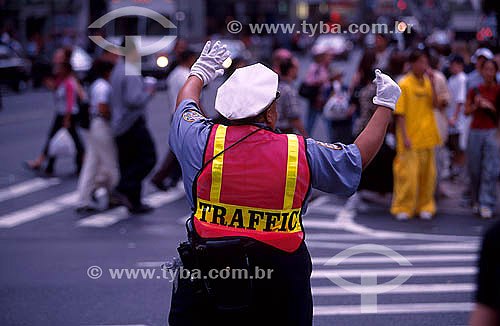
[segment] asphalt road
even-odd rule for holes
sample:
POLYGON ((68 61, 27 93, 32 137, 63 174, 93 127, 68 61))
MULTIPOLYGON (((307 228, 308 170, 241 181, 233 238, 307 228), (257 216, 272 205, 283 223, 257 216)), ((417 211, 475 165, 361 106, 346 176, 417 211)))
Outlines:
MULTIPOLYGON (((152 214, 134 217, 119 209, 80 218, 74 213, 76 178, 71 160, 61 160, 56 167, 56 179, 42 179, 22 167, 21 163, 38 155, 43 144, 53 115, 51 94, 43 91, 33 91, 20 95, 8 94, 4 96, 4 109, 0 114, 0 260, 0 325, 166 325, 172 284, 170 277, 161 274, 160 264, 176 254, 177 243, 185 238, 183 222, 190 211, 182 189, 174 189, 166 193, 157 192, 148 184, 145 190, 146 199, 157 208, 152 214), (140 269, 157 273, 150 277, 141 274, 135 279, 113 279, 109 269, 140 269), (97 269, 88 269, 97 265, 102 271, 102 276, 95 280, 97 269)), ((466 325, 474 300, 473 296, 476 258, 481 233, 493 222, 482 221, 457 205, 457 201, 452 199, 442 203, 438 216, 432 221, 413 220, 406 222, 396 222, 387 212, 387 199, 361 205, 354 200, 322 194, 311 203, 304 220, 307 244, 313 258, 314 325, 466 325), (388 282, 397 277, 404 278, 399 286, 381 288, 370 286, 388 282), (344 280, 354 283, 341 285, 344 280)), ((160 92, 150 104, 149 122, 161 158, 167 147, 168 123, 168 99, 160 92)), ((320 125, 317 137, 324 135, 320 125)))

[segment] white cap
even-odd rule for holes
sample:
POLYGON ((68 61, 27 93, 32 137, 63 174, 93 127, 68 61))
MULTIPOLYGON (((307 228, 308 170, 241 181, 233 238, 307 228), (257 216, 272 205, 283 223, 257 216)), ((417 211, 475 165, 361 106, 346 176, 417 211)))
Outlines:
POLYGON ((321 43, 320 44, 316 44, 312 47, 311 51, 313 55, 318 55, 322 54, 327 53, 329 49, 328 48, 325 44, 321 43))
POLYGON ((233 120, 237 120, 256 116, 261 113, 276 99, 278 86, 278 76, 274 71, 259 63, 236 69, 234 73, 218 88, 215 103, 215 110, 228 119, 233 120))
POLYGON ((482 56, 489 60, 492 60, 494 57, 494 55, 492 51, 487 48, 480 48, 478 49, 477 49, 471 59, 472 63, 476 63, 478 57, 482 56))

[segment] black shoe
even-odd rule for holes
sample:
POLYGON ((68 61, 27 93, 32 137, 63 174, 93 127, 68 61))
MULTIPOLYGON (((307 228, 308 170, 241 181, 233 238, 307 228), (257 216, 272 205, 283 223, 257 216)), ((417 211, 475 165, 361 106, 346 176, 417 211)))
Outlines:
POLYGON ((153 211, 154 209, 153 207, 145 204, 140 204, 131 208, 131 210, 129 207, 129 212, 132 214, 145 214, 153 211))
POLYGON ((90 214, 98 212, 98 209, 89 205, 84 205, 86 206, 81 206, 76 208, 76 212, 80 214, 90 214))
POLYGON ((116 191, 113 191, 109 197, 109 206, 112 207, 124 206, 131 210, 134 206, 126 196, 119 192, 115 190, 116 191))
POLYGON ((42 166, 34 164, 30 161, 25 161, 24 160, 23 165, 26 169, 32 170, 38 172, 40 171, 41 167, 42 166))
POLYGON ((158 190, 163 191, 165 191, 166 192, 170 187, 167 185, 161 182, 156 182, 152 180, 151 179, 151 184, 155 186, 158 190))

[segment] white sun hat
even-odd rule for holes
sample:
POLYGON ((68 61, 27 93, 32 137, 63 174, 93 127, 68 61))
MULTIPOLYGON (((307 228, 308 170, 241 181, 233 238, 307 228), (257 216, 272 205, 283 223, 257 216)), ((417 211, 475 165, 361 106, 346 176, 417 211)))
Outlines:
POLYGON ((477 49, 471 59, 472 63, 476 63, 478 58, 481 56, 485 57, 486 59, 491 60, 494 58, 494 55, 492 51, 487 48, 481 48, 477 49))
POLYGON ((278 76, 274 71, 259 63, 236 69, 234 73, 218 88, 215 103, 215 110, 229 120, 236 120, 254 117, 263 112, 269 107, 278 96, 277 90, 278 88, 278 76))

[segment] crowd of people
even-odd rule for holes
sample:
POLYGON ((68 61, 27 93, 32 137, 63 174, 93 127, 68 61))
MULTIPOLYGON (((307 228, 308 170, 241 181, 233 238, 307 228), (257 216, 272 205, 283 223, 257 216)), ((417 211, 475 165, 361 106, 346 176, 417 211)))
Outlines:
MULTIPOLYGON (((92 80, 87 93, 73 72, 70 60, 72 50, 65 48, 56 51, 53 58, 53 77, 45 80, 46 86, 54 91, 56 107, 56 116, 41 155, 33 160, 25 162, 26 167, 43 173, 47 176, 53 176, 56 157, 50 155, 49 147, 54 136, 62 127, 69 131, 76 148, 76 169, 79 176, 78 188, 79 200, 76 210, 81 213, 97 212, 98 206, 96 202, 95 191, 100 188, 106 189, 108 194, 108 208, 122 205, 127 207, 131 213, 145 213, 153 210, 141 200, 143 179, 152 171, 156 163, 156 149, 146 123, 146 105, 155 93, 155 86, 148 83, 139 75, 126 75, 124 70, 135 67, 127 67, 124 60, 108 51, 101 57, 96 59, 91 70, 92 80), (85 134, 85 150, 76 130, 78 126, 88 130, 85 134)), ((134 47, 128 51, 138 51, 134 47)))
MULTIPOLYGON (((497 198, 496 189, 499 172, 498 130, 500 98, 498 63, 500 55, 482 46, 469 55, 467 44, 457 42, 446 49, 423 45, 403 50, 391 45, 389 37, 377 33, 373 46, 365 47, 353 78, 347 82, 344 78, 344 71, 334 64, 335 58, 326 46, 316 45, 311 48, 312 61, 303 73, 304 77, 299 82, 300 60, 289 50, 281 48, 274 51, 270 66, 280 77, 277 128, 286 133, 297 133, 309 138, 322 118, 327 121, 329 142, 350 144, 366 126, 376 109, 372 99, 376 94, 374 69, 381 69, 399 83, 402 91, 389 132, 378 154, 363 173, 359 189, 385 194, 393 193, 390 211, 400 221, 417 215, 423 219, 431 219, 436 213, 436 198, 448 195, 442 183, 446 180, 465 180, 462 202, 483 218, 494 216, 497 198)), ((85 213, 96 211, 95 190, 104 187, 109 195, 108 207, 124 205, 133 213, 145 213, 152 209, 141 201, 142 184, 157 162, 155 146, 147 126, 145 112, 146 106, 156 90, 140 76, 126 76, 124 59, 106 50, 95 61, 90 74, 90 84, 84 88, 73 72, 70 62, 71 50, 61 47, 53 56, 53 77, 45 79, 45 85, 54 91, 56 114, 42 153, 34 160, 26 162, 27 167, 52 175, 56 158, 49 155, 50 141, 60 128, 66 128, 74 142, 76 150, 75 163, 80 176, 78 187, 80 198, 77 211, 85 213), (82 125, 86 111, 91 115, 83 143, 76 128, 82 125)), ((179 40, 174 49, 166 83, 172 113, 176 95, 187 78, 196 56, 184 40, 179 40)), ((150 182, 157 188, 166 192, 180 180, 181 170, 174 153, 168 152, 150 182)), ((236 68, 247 63, 243 58, 233 58, 233 65, 225 73, 226 78, 236 68)), ((204 97, 201 103, 209 106, 210 99, 204 97)))
MULTIPOLYGON (((483 218, 492 218, 496 208, 499 171, 499 122, 500 94, 498 65, 500 53, 495 54, 486 47, 477 48, 472 55, 468 55, 468 45, 459 41, 443 49, 422 43, 415 47, 402 50, 392 46, 389 38, 382 34, 377 34, 373 48, 365 48, 354 77, 348 85, 342 80, 343 72, 332 65, 334 58, 327 49, 316 46, 312 48, 313 61, 308 67, 303 80, 295 89, 293 100, 280 101, 278 105, 281 121, 288 119, 288 124, 280 124, 288 133, 293 126, 293 131, 306 136, 312 133, 319 116, 325 119, 329 128, 330 142, 351 143, 364 128, 376 109, 372 101, 376 89, 373 83, 374 69, 379 68, 397 80, 402 90, 396 109, 393 123, 382 147, 374 160, 363 173, 359 189, 375 191, 382 194, 393 193, 390 212, 399 220, 404 220, 417 216, 423 219, 431 219, 436 213, 436 198, 451 196, 442 185, 447 180, 458 182, 465 180, 461 203, 483 218), (296 96, 302 96, 307 101, 304 130, 301 122, 295 120, 301 109, 297 108, 296 96)), ((285 68, 295 60, 290 52, 281 49, 274 52, 273 67, 285 68)), ((286 70, 279 69, 281 86, 286 78, 286 70)))

